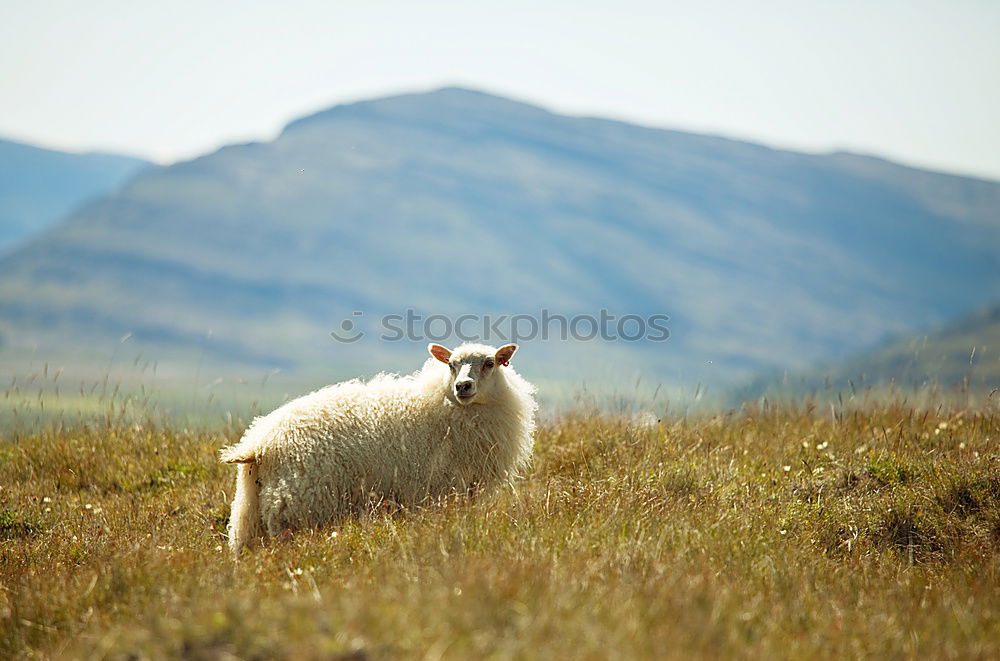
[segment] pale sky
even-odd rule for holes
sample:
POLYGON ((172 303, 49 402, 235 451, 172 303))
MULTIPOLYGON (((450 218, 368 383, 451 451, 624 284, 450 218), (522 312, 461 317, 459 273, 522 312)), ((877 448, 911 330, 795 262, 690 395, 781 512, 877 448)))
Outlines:
POLYGON ((1000 0, 693 1, 447 2, 296 0, 281 2, 230 1, 0 0, 0 137, 71 150, 101 149, 135 154, 166 163, 196 156, 228 143, 271 139, 288 120, 343 102, 458 84, 537 103, 558 112, 609 117, 653 126, 712 133, 803 151, 849 150, 875 154, 918 166, 1000 179, 1000 0))

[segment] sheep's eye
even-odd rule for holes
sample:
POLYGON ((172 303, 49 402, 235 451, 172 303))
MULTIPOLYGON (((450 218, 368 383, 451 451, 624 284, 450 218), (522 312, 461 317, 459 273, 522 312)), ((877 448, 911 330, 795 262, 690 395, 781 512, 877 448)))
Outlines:
POLYGON ((484 362, 484 366, 483 367, 484 371, 490 369, 494 366, 494 362, 492 360, 488 360, 484 362))
POLYGON ((456 365, 453 363, 449 363, 449 367, 452 372, 455 372, 456 370, 456 365))

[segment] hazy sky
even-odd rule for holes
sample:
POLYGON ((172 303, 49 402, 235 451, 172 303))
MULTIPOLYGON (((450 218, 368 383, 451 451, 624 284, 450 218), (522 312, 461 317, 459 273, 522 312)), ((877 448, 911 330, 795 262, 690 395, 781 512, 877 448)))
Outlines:
POLYGON ((457 84, 537 102, 558 112, 606 116, 657 126, 715 133, 808 151, 846 149, 882 155, 911 164, 1000 179, 1000 0, 697 1, 447 2, 234 1, 0 0, 0 136, 66 149, 105 149, 137 154, 165 162, 194 156, 229 142, 272 138, 288 120, 340 102, 457 84))

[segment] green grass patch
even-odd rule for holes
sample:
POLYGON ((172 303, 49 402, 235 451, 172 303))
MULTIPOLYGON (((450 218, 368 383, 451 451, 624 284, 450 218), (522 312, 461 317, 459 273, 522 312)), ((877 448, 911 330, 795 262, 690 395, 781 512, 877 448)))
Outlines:
POLYGON ((918 470, 913 466, 909 465, 892 455, 878 457, 869 462, 866 469, 867 475, 883 486, 902 485, 908 484, 917 478, 918 470))
POLYGON ((30 516, 17 511, 4 509, 0 509, 0 540, 10 540, 38 535, 42 530, 42 526, 37 517, 30 516))
POLYGON ((207 468, 203 465, 185 462, 178 462, 169 464, 155 471, 145 484, 146 487, 154 489, 172 487, 184 482, 205 477, 208 472, 207 468))

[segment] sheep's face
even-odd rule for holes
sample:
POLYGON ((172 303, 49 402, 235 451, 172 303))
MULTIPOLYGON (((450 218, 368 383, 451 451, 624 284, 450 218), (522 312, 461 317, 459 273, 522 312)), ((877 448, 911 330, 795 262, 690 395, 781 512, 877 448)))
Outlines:
POLYGON ((499 370, 508 365, 511 358, 517 349, 516 345, 510 344, 497 349, 483 345, 464 344, 451 351, 439 344, 431 344, 428 348, 432 356, 449 367, 450 373, 450 382, 449 397, 462 406, 488 401, 497 383, 499 370))

